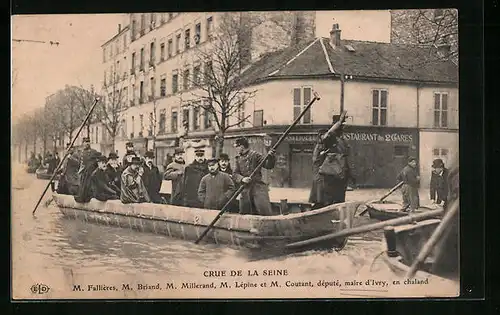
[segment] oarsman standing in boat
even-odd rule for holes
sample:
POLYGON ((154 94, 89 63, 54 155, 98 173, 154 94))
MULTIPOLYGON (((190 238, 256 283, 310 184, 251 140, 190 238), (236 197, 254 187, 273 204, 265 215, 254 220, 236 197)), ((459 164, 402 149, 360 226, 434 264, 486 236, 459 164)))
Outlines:
POLYGON ((97 153, 98 154, 97 150, 92 149, 90 143, 90 138, 88 137, 84 137, 82 142, 83 146, 83 148, 81 152, 80 153, 80 168, 78 173, 81 175, 85 168, 89 163, 90 159, 91 161, 91 156, 92 156, 94 160, 97 153))
MULTIPOLYGON (((262 174, 260 169, 256 172, 253 178, 248 177, 255 170, 258 165, 265 157, 260 153, 249 148, 249 140, 245 137, 239 137, 234 144, 238 152, 236 159, 235 168, 233 172, 233 179, 237 185, 245 185, 245 188, 242 190, 239 202, 239 213, 244 214, 273 215, 269 195, 269 188, 267 184, 262 181, 262 174)), ((270 169, 274 168, 276 160, 274 155, 275 151, 271 149, 268 157, 262 167, 266 169, 270 169)))
POLYGON ((171 180, 171 193, 170 204, 179 206, 183 205, 183 178, 185 166, 184 154, 184 150, 181 148, 175 148, 173 162, 169 163, 166 167, 164 174, 164 180, 171 180))
POLYGON ((94 171, 97 167, 97 158, 101 155, 98 151, 93 150, 83 158, 84 162, 83 168, 79 175, 79 185, 77 194, 74 198, 76 202, 83 203, 89 202, 92 197, 92 191, 91 176, 94 171))
POLYGON ((134 146, 132 142, 127 142, 126 145, 126 152, 123 158, 122 163, 122 168, 125 169, 130 165, 131 165, 131 161, 132 157, 136 157, 138 156, 135 151, 134 148, 134 146))
POLYGON ((219 164, 217 159, 209 159, 207 163, 208 165, 209 174, 205 175, 201 180, 198 190, 198 196, 200 201, 205 209, 215 209, 220 210, 235 192, 235 186, 231 176, 218 170, 219 164))
POLYGON ((446 168, 442 159, 436 159, 433 161, 432 168, 430 186, 430 198, 432 202, 441 205, 445 203, 447 199, 448 191, 448 169, 446 168))
POLYGON ((119 167, 118 156, 116 153, 112 152, 108 154, 108 158, 106 170, 106 174, 108 179, 109 186, 111 186, 117 193, 119 195, 121 191, 120 189, 121 181, 121 176, 122 170, 120 166, 119 167))
POLYGON ((162 196, 161 198, 160 191, 162 183, 162 176, 159 171, 158 167, 154 163, 154 159, 155 155, 154 155, 153 151, 147 151, 144 156, 144 162, 143 166, 144 172, 142 179, 147 191, 150 198, 153 203, 163 203, 162 196))
POLYGON ((136 156, 131 158, 131 164, 122 172, 121 179, 121 190, 120 199, 122 203, 126 204, 130 203, 134 203, 151 202, 149 196, 142 180, 142 176, 141 165, 142 163, 140 158, 136 156))
POLYGON ((91 176, 92 197, 100 201, 114 200, 119 199, 119 195, 115 189, 109 185, 108 177, 106 173, 107 161, 107 157, 100 155, 102 156, 97 157, 97 169, 94 170, 91 176))
POLYGON ((413 157, 408 157, 408 163, 399 174, 397 178, 398 180, 403 182, 402 188, 403 207, 400 211, 405 211, 412 212, 417 209, 418 209, 420 205, 419 200, 419 194, 418 189, 420 178, 416 169, 417 165, 417 160, 413 157))
POLYGON ((63 194, 76 195, 78 191, 79 183, 79 177, 78 173, 80 165, 80 160, 78 155, 73 147, 70 147, 70 142, 67 145, 68 152, 68 156, 64 162, 61 168, 61 175, 57 187, 57 193, 63 194))
POLYGON ((349 147, 347 142, 343 137, 343 129, 347 113, 345 111, 340 115, 333 115, 332 120, 332 126, 327 132, 318 134, 318 141, 313 152, 313 183, 310 195, 310 202, 314 204, 312 208, 320 208, 332 204, 345 202, 345 197, 348 181, 355 182, 349 163, 349 147))
POLYGON ((200 208, 204 205, 199 201, 198 194, 198 188, 202 178, 208 173, 208 168, 205 157, 205 149, 200 148, 195 150, 195 159, 191 164, 187 165, 184 171, 183 188, 183 205, 189 207, 196 207, 200 208))

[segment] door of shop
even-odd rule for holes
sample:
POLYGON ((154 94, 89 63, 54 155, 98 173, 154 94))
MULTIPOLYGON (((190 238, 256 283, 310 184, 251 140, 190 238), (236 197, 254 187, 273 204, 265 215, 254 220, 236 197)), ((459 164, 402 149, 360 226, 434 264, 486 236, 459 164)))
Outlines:
POLYGON ((290 148, 291 159, 290 157, 290 187, 297 188, 310 188, 311 186, 313 177, 312 172, 312 155, 313 149, 312 145, 295 145, 290 148))

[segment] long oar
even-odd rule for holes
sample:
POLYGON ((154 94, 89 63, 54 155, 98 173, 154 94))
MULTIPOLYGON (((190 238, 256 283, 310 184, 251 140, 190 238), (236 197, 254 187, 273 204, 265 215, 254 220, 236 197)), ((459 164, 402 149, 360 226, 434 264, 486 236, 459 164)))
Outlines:
POLYGON ((53 172, 53 173, 48 183, 38 201, 31 215, 35 215, 35 213, 40 203, 51 184, 57 173, 57 172, 61 166, 64 162, 68 155, 69 151, 73 146, 81 131, 85 125, 86 124, 99 100, 99 98, 96 98, 93 104, 88 113, 71 142, 69 147, 66 149, 66 153, 65 154, 53 172))
MULTIPOLYGON (((384 200, 395 191, 404 184, 402 183, 404 182, 400 182, 395 186, 388 192, 378 200, 378 202, 382 202, 384 200)), ((359 215, 360 216, 364 215, 368 210, 368 208, 364 209, 359 215)))
POLYGON ((452 222, 453 217, 458 213, 459 207, 459 203, 458 198, 452 205, 450 210, 446 212, 446 213, 442 220, 426 243, 425 244, 412 264, 409 270, 406 275, 406 278, 413 278, 417 271, 420 266, 432 251, 437 243, 439 241, 443 234, 452 222))
POLYGON ((432 210, 417 214, 410 214, 406 216, 399 218, 384 221, 376 223, 343 230, 338 232, 317 237, 302 241, 291 243, 285 246, 286 249, 296 248, 324 241, 332 240, 338 238, 343 237, 370 232, 376 230, 381 229, 387 226, 396 225, 406 224, 420 220, 428 219, 434 217, 441 215, 445 211, 442 209, 437 210, 432 210))
MULTIPOLYGON (((198 238, 195 242, 195 244, 198 244, 219 219, 227 210, 230 204, 242 191, 245 187, 245 185, 240 185, 239 187, 229 200, 226 203, 219 213, 198 238)), ((271 150, 275 150, 284 139, 288 135, 291 130, 300 120, 306 112, 312 106, 315 101, 321 99, 315 91, 314 97, 300 114, 294 121, 286 130, 274 145, 271 150)), ((269 156, 269 153, 267 153, 266 157, 261 160, 257 166, 249 176, 251 178, 257 173, 266 161, 269 156)))

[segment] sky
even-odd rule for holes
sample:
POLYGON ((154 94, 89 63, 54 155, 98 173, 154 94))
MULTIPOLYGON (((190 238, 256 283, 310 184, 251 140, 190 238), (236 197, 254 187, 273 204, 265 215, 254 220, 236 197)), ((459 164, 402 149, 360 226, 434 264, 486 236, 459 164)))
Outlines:
MULTIPOLYGON (((12 42, 12 74, 13 80, 12 107, 12 120, 14 121, 22 115, 44 105, 46 97, 60 89, 64 88, 65 84, 81 86, 89 88, 91 84, 97 84, 102 77, 102 56, 101 45, 116 34, 119 23, 125 24, 127 20, 127 15, 119 14, 81 14, 77 15, 59 15, 13 16, 12 21, 12 39, 19 39, 45 41, 59 41, 59 46, 52 46, 48 43, 12 42)), ((390 38, 390 16, 389 11, 317 11, 316 16, 316 35, 328 37, 333 23, 339 23, 342 33, 342 38, 364 40, 388 42, 390 38)))

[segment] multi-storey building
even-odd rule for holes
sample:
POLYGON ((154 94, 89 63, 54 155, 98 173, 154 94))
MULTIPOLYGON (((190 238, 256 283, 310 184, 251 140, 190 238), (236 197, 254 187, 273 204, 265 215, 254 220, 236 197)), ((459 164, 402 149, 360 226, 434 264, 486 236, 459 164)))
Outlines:
MULTIPOLYGON (((254 148, 265 151, 265 138, 271 137, 274 142, 306 105, 316 90, 321 97, 279 148, 277 166, 263 175, 274 186, 297 187, 309 187, 311 181, 312 151, 318 129, 328 127, 332 115, 346 108, 349 116, 346 137, 350 142, 352 153, 351 158, 358 184, 373 187, 389 187, 395 184, 397 174, 404 165, 409 154, 419 158, 423 187, 428 186, 429 167, 438 147, 440 156, 458 154, 458 69, 453 62, 431 59, 417 68, 407 66, 427 59, 430 51, 425 47, 412 45, 342 40, 337 23, 332 30, 330 38, 314 38, 314 18, 307 13, 298 13, 282 20, 273 20, 266 11, 254 27, 249 38, 243 41, 249 47, 248 64, 241 73, 241 80, 250 89, 257 91, 256 96, 247 101, 238 113, 238 117, 249 116, 248 120, 228 129, 224 143, 224 151, 234 158, 233 139, 242 133, 248 136, 254 148), (272 41, 263 33, 275 32, 272 41), (432 138, 426 131, 432 128, 432 138)), ((194 46, 211 44, 209 39, 216 26, 220 13, 145 14, 131 14, 128 28, 130 37, 127 57, 130 68, 127 80, 129 105, 124 112, 122 128, 126 130, 114 147, 123 155, 125 141, 134 141, 140 149, 151 148, 151 141, 154 134, 158 165, 178 144, 179 135, 184 135, 188 163, 192 158, 192 147, 201 144, 207 145, 209 155, 215 146, 214 122, 197 105, 198 100, 193 95, 192 79, 203 73, 207 60, 198 60, 194 46)))

